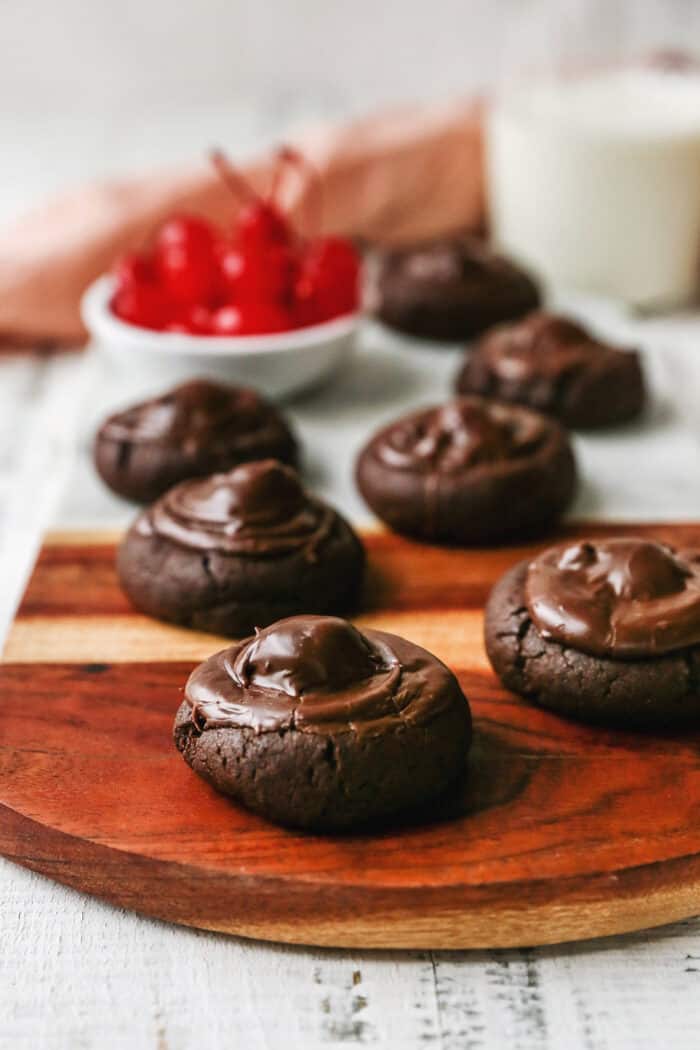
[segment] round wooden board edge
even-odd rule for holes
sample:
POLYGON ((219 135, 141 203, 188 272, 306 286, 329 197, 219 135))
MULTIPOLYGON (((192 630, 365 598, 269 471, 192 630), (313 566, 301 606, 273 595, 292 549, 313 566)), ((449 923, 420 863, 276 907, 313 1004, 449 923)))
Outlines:
MULTIPOLYGON (((317 887, 318 910, 290 922, 279 915, 266 916, 264 904, 259 919, 250 918, 250 900, 261 901, 261 880, 267 893, 286 901, 288 888, 280 878, 263 880, 214 871, 204 872, 176 862, 153 859, 66 834, 0 804, 0 853, 12 862, 93 897, 159 921, 251 939, 303 946, 367 949, 475 950, 546 946, 639 932, 689 918, 700 913, 700 854, 620 872, 543 884, 548 895, 557 890, 557 899, 545 899, 519 907, 496 902, 466 901, 461 908, 433 902, 421 912, 421 888, 396 893, 407 902, 404 907, 384 908, 371 901, 373 890, 364 887, 370 907, 365 915, 358 913, 357 905, 337 900, 333 908, 325 907, 322 885, 317 887), (196 913, 205 883, 214 893, 225 890, 237 900, 240 917, 196 913)), ((522 899, 535 895, 540 883, 522 884, 522 899)), ((349 891, 357 896, 362 888, 350 886, 349 891)), ((485 896, 497 887, 483 887, 485 896)), ((515 887, 508 885, 507 892, 512 897, 515 887)))

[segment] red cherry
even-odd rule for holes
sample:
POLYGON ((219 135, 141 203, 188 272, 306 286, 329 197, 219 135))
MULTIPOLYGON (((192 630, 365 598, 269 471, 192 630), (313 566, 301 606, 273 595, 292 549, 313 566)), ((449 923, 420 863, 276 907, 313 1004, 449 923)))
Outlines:
POLYGON ((244 269, 244 257, 241 251, 227 242, 220 245, 218 253, 220 270, 222 283, 227 292, 235 292, 235 287, 244 269))
POLYGON ((268 199, 263 199, 246 178, 242 176, 230 162, 222 151, 216 149, 211 155, 211 159, 220 176, 238 202, 245 202, 239 214, 237 222, 237 230, 240 246, 245 253, 264 251, 271 244, 287 244, 291 239, 291 228, 287 218, 275 202, 281 157, 279 158, 276 172, 273 178, 273 186, 268 199))
POLYGON ((293 319, 289 311, 277 303, 248 303, 241 308, 242 320, 242 329, 245 334, 263 334, 287 331, 294 327, 293 319))
POLYGON ((311 249, 310 265, 317 288, 326 291, 333 289, 339 301, 348 309, 355 309, 359 300, 358 286, 360 270, 359 256, 351 243, 343 238, 327 238, 316 243, 311 249))
POLYGON ((322 320, 320 308, 314 292, 314 285, 307 274, 302 274, 299 278, 295 287, 295 297, 293 310, 296 324, 301 327, 318 323, 322 320))
POLYGON ((186 215, 175 215, 166 221, 160 229, 156 239, 156 251, 175 245, 192 249, 199 248, 209 249, 213 246, 215 239, 215 233, 210 224, 204 219, 196 216, 186 215))
POLYGON ((196 305, 190 309, 185 321, 191 333, 198 334, 207 334, 211 331, 212 321, 212 312, 206 307, 200 305, 196 305))
POLYGON ((212 327, 212 312, 207 306, 197 305, 178 309, 174 312, 167 330, 186 332, 190 334, 203 335, 210 334, 212 327))
POLYGON ((140 253, 133 252, 126 254, 119 258, 113 268, 113 272, 118 290, 124 288, 139 284, 147 284, 155 282, 155 271, 152 256, 140 253))
POLYGON ((239 307, 230 305, 221 308, 213 313, 212 330, 218 335, 242 335, 267 334, 289 330, 294 326, 291 313, 275 303, 247 303, 239 307))
POLYGON ((303 263, 296 287, 295 313, 300 325, 315 323, 355 311, 359 303, 360 260, 356 251, 350 242, 342 238, 329 237, 312 244, 303 263))
POLYGON ((215 335, 238 335, 242 334, 242 323, 241 314, 238 308, 232 305, 226 305, 214 311, 211 318, 211 333, 215 335))
POLYGON ((218 272, 215 248, 215 233, 206 221, 195 217, 179 216, 168 220, 161 229, 156 240, 155 253, 155 262, 158 275, 168 296, 176 303, 190 305, 212 301, 216 293, 218 272))
POLYGON ((162 329, 169 319, 169 310, 168 303, 157 285, 141 284, 135 284, 117 290, 112 300, 111 306, 113 311, 120 319, 137 326, 154 329, 162 329))
POLYGON ((267 251, 271 245, 288 245, 291 236, 288 221, 281 212, 274 204, 261 200, 257 200, 243 208, 238 219, 238 237, 241 248, 245 253, 267 251))
POLYGON ((297 265, 296 258, 289 248, 279 244, 272 244, 263 252, 249 253, 230 247, 222 253, 220 261, 222 281, 227 296, 236 302, 285 302, 291 298, 296 277, 297 265))

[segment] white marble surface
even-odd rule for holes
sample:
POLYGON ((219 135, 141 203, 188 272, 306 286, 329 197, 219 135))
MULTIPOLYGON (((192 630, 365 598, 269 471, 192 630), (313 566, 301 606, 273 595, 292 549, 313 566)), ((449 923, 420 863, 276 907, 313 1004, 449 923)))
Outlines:
MULTIPOLYGON (((500 1050, 619 1050, 697 1047, 700 1020, 697 976, 700 971, 700 922, 692 921, 647 934, 542 950, 460 953, 323 951, 261 944, 171 927, 105 905, 0 861, 0 1047, 15 1050, 130 1047, 134 1050, 205 1050, 228 1046, 256 1050, 320 1050, 328 1046, 360 1045, 397 1050, 500 1050)), ((75 355, 50 358, 9 357, 0 361, 1 616, 6 620, 43 526, 111 525, 125 523, 134 511, 102 489, 89 464, 88 437, 96 414, 123 397, 113 380, 105 385, 95 359, 75 355)), ((700 448, 693 409, 700 392, 695 355, 700 344, 700 317, 633 320, 606 306, 576 303, 608 333, 642 340, 653 387, 653 406, 644 421, 612 433, 575 438, 584 481, 573 513, 587 517, 700 519, 700 448), (685 366, 697 379, 676 384, 676 396, 669 398, 668 379, 685 366)), ((353 455, 371 428, 404 408, 446 395, 456 366, 456 351, 421 348, 367 325, 356 355, 332 385, 288 406, 307 450, 306 480, 357 520, 366 515, 352 487, 353 455)))
MULTIPOLYGON (((700 519, 700 471, 688 468, 699 455, 700 411, 695 415, 695 402, 700 386, 700 315, 648 320, 637 318, 608 303, 574 296, 559 296, 559 306, 592 321, 600 333, 641 348, 651 388, 651 406, 642 420, 619 429, 573 437, 581 474, 579 494, 569 514, 579 519, 595 518, 611 520, 700 519), (683 368, 683 382, 673 382, 683 368)), ((316 489, 355 521, 365 520, 369 515, 355 488, 352 475, 355 455, 373 428, 404 411, 449 397, 461 355, 460 349, 421 344, 397 336, 374 324, 364 325, 356 351, 334 381, 286 406, 302 441, 307 479, 316 489)), ((125 386, 134 391, 133 376, 121 378, 97 356, 92 361, 74 363, 86 394, 78 425, 78 454, 67 490, 57 509, 55 519, 60 526, 125 523, 133 512, 130 506, 107 493, 92 470, 87 452, 95 421, 126 400, 125 386)))

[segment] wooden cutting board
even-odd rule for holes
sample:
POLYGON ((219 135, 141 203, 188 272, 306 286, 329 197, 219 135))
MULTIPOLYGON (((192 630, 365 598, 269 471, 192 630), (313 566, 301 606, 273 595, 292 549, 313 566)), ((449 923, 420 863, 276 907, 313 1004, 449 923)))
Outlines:
MULTIPOLYGON (((507 567, 536 548, 459 551, 427 547, 380 532, 366 535, 371 564, 365 611, 357 623, 402 633, 437 654, 457 672, 475 714, 475 739, 467 782, 459 797, 408 823, 397 824, 381 834, 323 837, 283 830, 241 809, 213 791, 189 770, 170 742, 171 723, 192 665, 224 644, 220 638, 163 625, 135 613, 119 590, 113 568, 115 536, 99 532, 48 536, 7 643, 0 674, 0 852, 20 864, 110 902, 174 922, 273 940, 334 946, 447 948, 534 945, 623 932, 668 922, 700 912, 700 732, 656 735, 599 730, 575 724, 529 706, 502 689, 489 668, 482 644, 482 607, 492 584, 507 567)), ((567 535, 633 532, 652 535, 682 546, 700 542, 700 525, 569 529, 567 535)))

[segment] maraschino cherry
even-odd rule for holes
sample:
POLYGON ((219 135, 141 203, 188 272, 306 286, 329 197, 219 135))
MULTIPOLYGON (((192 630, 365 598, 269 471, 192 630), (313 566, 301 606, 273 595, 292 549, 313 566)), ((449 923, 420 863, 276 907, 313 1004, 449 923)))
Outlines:
POLYGON ((355 311, 358 306, 360 265, 357 254, 348 240, 330 237, 312 243, 307 251, 302 264, 296 288, 296 310, 299 324, 311 324, 355 311))
POLYGON ((275 202, 275 195, 278 184, 277 173, 273 177, 273 185, 269 199, 262 198, 244 178, 235 170, 220 150, 212 152, 211 159, 219 174, 231 191, 233 196, 243 205, 238 215, 236 231, 236 240, 241 250, 245 253, 264 254, 271 245, 288 245, 292 238, 292 232, 287 219, 275 202))
POLYGON ((280 244, 271 244, 265 252, 245 250, 239 247, 229 245, 222 250, 220 258, 221 278, 229 300, 236 302, 256 303, 263 302, 288 302, 292 296, 298 268, 298 261, 290 248, 280 244))
POLYGON ((157 282, 152 258, 144 254, 131 253, 122 257, 115 266, 114 273, 117 289, 112 301, 112 308, 117 316, 129 323, 152 329, 160 329, 167 323, 169 307, 165 294, 157 282))
POLYGON ((156 234, 152 251, 124 255, 114 268, 116 286, 111 309, 123 320, 142 327, 200 335, 243 335, 272 333, 317 323, 357 310, 360 263, 352 243, 340 237, 302 239, 279 204, 280 188, 291 171, 308 182, 316 180, 316 189, 308 195, 317 205, 312 227, 320 230, 320 185, 311 168, 301 155, 289 148, 280 149, 271 189, 265 198, 217 151, 211 160, 234 197, 239 210, 237 222, 231 234, 224 236, 201 217, 183 214, 170 217, 156 234))
POLYGON ((270 199, 262 199, 253 189, 231 166, 221 152, 216 152, 212 159, 222 178, 235 196, 243 201, 233 239, 220 247, 219 259, 222 280, 229 299, 238 304, 273 304, 290 306, 298 267, 293 244, 293 233, 287 219, 273 200, 278 181, 274 179, 270 199))
POLYGON ((169 219, 161 228, 156 239, 154 255, 156 269, 165 292, 173 302, 186 305, 204 304, 211 301, 216 294, 218 274, 214 232, 206 221, 195 216, 181 215, 169 219))
POLYGON ((128 323, 151 329, 162 329, 168 324, 169 305, 162 292, 157 286, 144 283, 121 288, 116 292, 112 302, 112 308, 117 316, 128 323))
POLYGON ((243 303, 238 306, 226 305, 214 312, 212 319, 211 332, 218 335, 249 335, 280 332, 288 330, 294 326, 290 313, 282 307, 273 303, 243 303))

